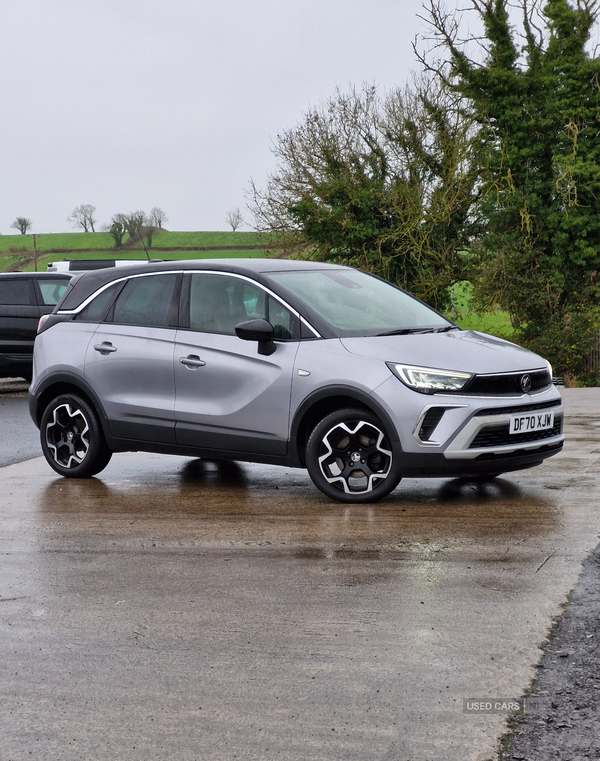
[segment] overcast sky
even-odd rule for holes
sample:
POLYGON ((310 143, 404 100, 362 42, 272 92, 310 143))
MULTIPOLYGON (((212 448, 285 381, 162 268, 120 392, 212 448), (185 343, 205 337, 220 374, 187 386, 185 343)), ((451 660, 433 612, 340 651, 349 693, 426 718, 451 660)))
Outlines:
POLYGON ((31 218, 34 233, 72 231, 67 219, 74 207, 87 202, 96 206, 99 223, 107 222, 114 213, 162 207, 168 215, 168 230, 228 230, 223 215, 238 206, 249 220, 244 195, 252 176, 260 185, 274 165, 270 148, 278 132, 299 122, 306 110, 332 95, 337 86, 375 82, 383 91, 403 83, 416 65, 411 45, 415 35, 426 32, 419 0, 61 0, 0 0, 0 20, 2 35, 0 141, 0 233, 16 233, 9 227, 18 215, 31 218))

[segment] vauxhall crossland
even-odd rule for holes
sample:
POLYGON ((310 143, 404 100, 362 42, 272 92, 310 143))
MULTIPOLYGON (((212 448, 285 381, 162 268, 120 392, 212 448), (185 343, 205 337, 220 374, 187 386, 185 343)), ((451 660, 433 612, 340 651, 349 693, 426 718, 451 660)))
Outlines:
POLYGON ((421 301, 381 279, 352 268, 306 261, 243 259, 169 262, 99 270, 74 277, 53 313, 42 323, 35 343, 33 380, 29 394, 31 416, 41 431, 41 445, 48 463, 62 476, 80 478, 96 475, 107 465, 113 452, 134 450, 305 467, 316 486, 328 497, 347 503, 372 502, 390 493, 404 476, 464 476, 486 478, 539 464, 563 447, 563 411, 548 362, 525 349, 495 337, 457 327, 421 301))

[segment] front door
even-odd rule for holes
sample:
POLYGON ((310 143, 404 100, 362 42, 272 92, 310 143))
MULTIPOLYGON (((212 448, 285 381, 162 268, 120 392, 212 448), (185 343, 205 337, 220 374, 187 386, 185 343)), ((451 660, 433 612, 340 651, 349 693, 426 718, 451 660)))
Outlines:
POLYGON ((286 455, 289 429, 291 383, 295 357, 299 346, 299 329, 296 316, 259 286, 241 277, 211 273, 198 273, 187 276, 188 326, 177 331, 174 360, 176 393, 175 410, 177 444, 233 452, 278 455, 286 455), (241 340, 235 333, 235 325, 254 318, 268 319, 274 327, 276 350, 269 356, 259 355, 257 343, 241 340))

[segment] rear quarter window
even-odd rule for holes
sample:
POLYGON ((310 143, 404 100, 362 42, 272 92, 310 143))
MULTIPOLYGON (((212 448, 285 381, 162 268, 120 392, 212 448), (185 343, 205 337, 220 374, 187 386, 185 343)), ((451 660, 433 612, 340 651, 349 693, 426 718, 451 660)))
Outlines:
POLYGON ((100 322, 103 318, 117 290, 122 287, 122 283, 116 283, 104 290, 93 299, 82 311, 77 314, 75 319, 90 322, 100 322))

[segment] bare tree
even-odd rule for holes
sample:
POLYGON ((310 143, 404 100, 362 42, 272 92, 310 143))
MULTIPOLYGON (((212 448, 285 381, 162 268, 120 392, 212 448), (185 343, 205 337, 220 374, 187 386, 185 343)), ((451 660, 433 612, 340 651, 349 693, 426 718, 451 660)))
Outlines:
POLYGON ((126 230, 132 239, 139 235, 140 230, 146 223, 146 214, 142 211, 134 211, 125 216, 125 220, 124 221, 126 230))
POLYGON ((380 98, 375 87, 364 86, 361 91, 340 92, 321 106, 310 110, 300 124, 278 135, 274 149, 277 166, 263 190, 252 183, 248 203, 259 231, 270 233, 272 248, 300 252, 305 249, 306 256, 361 267, 410 290, 438 308, 445 308, 449 285, 465 278, 468 260, 462 253, 469 248, 469 212, 477 196, 476 152, 477 130, 459 97, 441 87, 433 78, 425 76, 380 98))
POLYGON ((244 222, 240 209, 236 208, 227 212, 224 217, 227 224, 231 226, 233 232, 235 232, 244 222))
POLYGON ((17 229, 21 234, 25 235, 31 227, 32 223, 30 219, 23 217, 17 217, 13 223, 12 222, 11 228, 17 229))
POLYGON ((231 228, 232 232, 235 232, 240 226, 244 224, 244 218, 242 217, 242 213, 237 207, 236 209, 232 209, 225 214, 225 220, 231 228))
POLYGON ((95 225, 97 221, 94 217, 94 215, 96 208, 88 203, 75 208, 67 220, 72 223, 74 227, 83 229, 84 232, 95 232, 95 225))
POLYGON ((168 219, 167 215, 163 210, 158 207, 153 207, 150 212, 147 221, 149 225, 162 229, 164 224, 168 219))
POLYGON ((114 215, 109 223, 104 225, 102 229, 110 234, 113 238, 115 242, 115 247, 120 248, 123 244, 125 236, 128 235, 127 245, 132 245, 136 240, 141 242, 144 235, 151 246, 152 236, 157 228, 151 224, 150 220, 143 211, 135 211, 127 214, 119 213, 114 215))
POLYGON ((102 229, 110 234, 114 240, 116 249, 122 246, 124 236, 126 235, 127 231, 125 224, 126 216, 122 214, 115 214, 109 224, 103 225, 102 229))
POLYGON ((148 218, 144 227, 140 228, 140 238, 143 236, 146 240, 148 248, 152 248, 153 237, 157 230, 157 228, 151 224, 148 218))

